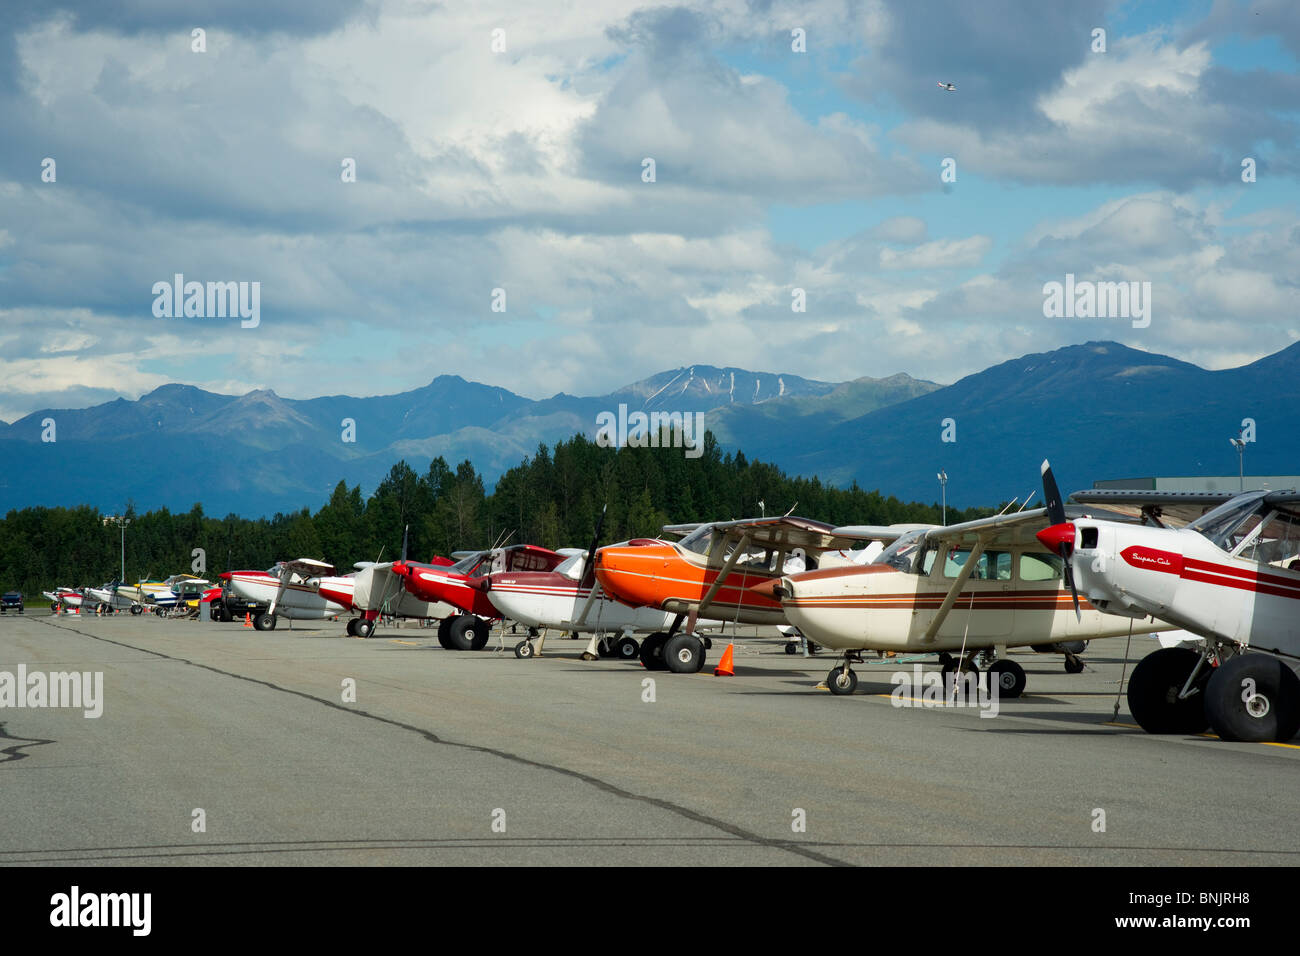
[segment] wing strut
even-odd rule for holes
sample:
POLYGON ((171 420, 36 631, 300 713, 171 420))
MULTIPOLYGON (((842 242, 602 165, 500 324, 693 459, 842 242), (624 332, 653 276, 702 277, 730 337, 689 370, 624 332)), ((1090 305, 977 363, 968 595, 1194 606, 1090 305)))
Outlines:
POLYGON ((985 546, 985 539, 982 537, 977 540, 960 572, 950 588, 935 616, 922 638, 922 643, 928 643, 933 641, 964 586, 973 572, 985 546))

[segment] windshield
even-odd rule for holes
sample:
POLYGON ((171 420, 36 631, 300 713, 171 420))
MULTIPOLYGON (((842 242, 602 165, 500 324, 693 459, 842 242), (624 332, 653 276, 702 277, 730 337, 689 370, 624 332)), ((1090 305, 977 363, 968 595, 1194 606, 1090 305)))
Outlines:
POLYGON ((556 572, 572 580, 577 580, 581 577, 583 569, 585 554, 579 554, 568 557, 555 568, 556 572))
POLYGON ((906 533, 898 538, 871 563, 878 565, 887 565, 901 571, 912 572, 917 550, 925 535, 925 530, 915 530, 906 533))
POLYGON ((476 552, 458 561, 445 569, 449 572, 466 575, 468 575, 477 565, 486 556, 487 552, 476 552))
POLYGON ((698 554, 707 555, 711 544, 713 526, 705 524, 693 531, 677 543, 679 547, 698 554))
POLYGON ((1187 526, 1206 537, 1209 541, 1225 551, 1232 552, 1255 527, 1264 508, 1263 499, 1269 492, 1260 491, 1236 497, 1212 510, 1187 526))

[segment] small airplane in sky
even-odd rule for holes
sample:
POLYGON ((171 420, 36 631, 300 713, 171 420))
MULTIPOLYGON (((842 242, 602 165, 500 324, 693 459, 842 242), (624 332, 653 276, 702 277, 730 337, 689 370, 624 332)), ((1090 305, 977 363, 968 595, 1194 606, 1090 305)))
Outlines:
POLYGON ((957 91, 956 90, 955 85, 952 83, 938 82, 938 87, 946 91, 953 92, 957 91))

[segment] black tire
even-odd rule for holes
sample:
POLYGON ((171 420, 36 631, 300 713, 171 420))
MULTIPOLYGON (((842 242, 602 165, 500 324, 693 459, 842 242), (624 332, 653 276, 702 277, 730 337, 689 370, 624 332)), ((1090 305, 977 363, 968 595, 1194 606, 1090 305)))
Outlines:
POLYGON ((1026 685, 1026 675, 1023 667, 1014 661, 1003 659, 994 662, 988 669, 991 694, 995 688, 999 699, 1014 699, 1020 697, 1026 685))
POLYGON ((787 642, 784 646, 785 653, 789 655, 793 655, 797 653, 797 644, 793 642, 787 642))
POLYGON ((676 673, 698 673, 704 665, 705 649, 701 640, 691 635, 680 633, 663 643, 662 659, 667 670, 676 673))
POLYGON ((463 614, 452 619, 447 632, 447 638, 450 649, 466 651, 479 651, 487 644, 489 630, 487 624, 473 615, 463 614))
POLYGON ((273 630, 276 625, 276 617, 265 612, 261 612, 254 618, 253 623, 256 630, 262 631, 273 630))
POLYGON ((1282 659, 1258 653, 1246 653, 1230 659, 1216 669, 1205 689, 1205 711, 1210 725, 1221 739, 1228 741, 1261 742, 1288 742, 1300 729, 1300 679, 1282 659), (1253 687, 1253 695, 1247 692, 1253 687))
POLYGON ((1074 674, 1081 673, 1084 669, 1085 665, 1083 660, 1072 654, 1065 658, 1064 663, 1064 668, 1067 673, 1074 674))
POLYGON ((356 637, 363 639, 367 639, 371 637, 375 630, 375 621, 362 618, 356 620, 354 626, 354 633, 356 637))
POLYGON ((530 640, 523 640, 515 645, 514 652, 516 658, 525 659, 534 657, 534 649, 530 640))
POLYGON ((140 605, 136 604, 131 606, 131 615, 139 615, 144 611, 140 605))
POLYGON ((841 667, 836 666, 828 674, 826 680, 827 686, 831 693, 838 696, 854 694, 858 681, 857 675, 851 668, 846 671, 841 667))
POLYGON ((627 635, 622 635, 615 644, 614 652, 614 656, 621 660, 630 661, 638 658, 640 649, 638 642, 633 638, 627 635))
POLYGON ((445 649, 453 649, 449 639, 449 635, 450 627, 455 618, 448 618, 439 619, 437 627, 437 635, 439 644, 445 649))
POLYGON ((469 627, 470 645, 470 651, 480 651, 487 645, 490 634, 490 624, 476 617, 472 617, 469 627))
MULTIPOLYGON (((1199 734, 1209 725, 1205 704, 1205 681, 1197 680, 1202 690, 1181 701, 1176 698, 1201 656, 1189 648, 1164 648, 1153 652, 1137 664, 1129 680, 1127 698, 1130 712, 1137 723, 1146 731, 1153 734, 1199 734)), ((1209 680, 1209 673, 1203 673, 1204 680, 1209 680)))
POLYGON ((712 649, 713 644, 710 637, 705 636, 702 640, 703 645, 706 651, 712 649))
POLYGON ((346 633, 350 636, 356 636, 356 632, 355 630, 357 619, 349 619, 346 628, 346 633))
POLYGON ((664 645, 667 639, 667 634, 663 632, 655 632, 648 636, 641 644, 639 658, 644 667, 649 670, 662 670, 666 667, 664 663, 662 654, 664 645))
POLYGON ((607 637, 601 637, 596 640, 596 652, 599 659, 615 657, 615 651, 612 645, 612 639, 607 637))

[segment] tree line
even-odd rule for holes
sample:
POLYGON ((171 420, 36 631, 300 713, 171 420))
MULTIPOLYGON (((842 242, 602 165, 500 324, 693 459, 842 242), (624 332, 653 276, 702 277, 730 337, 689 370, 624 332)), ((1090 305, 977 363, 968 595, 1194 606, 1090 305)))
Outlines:
MULTIPOLYGON (((852 485, 842 489, 813 478, 790 477, 773 465, 722 452, 712 434, 705 433, 703 455, 691 460, 664 441, 660 447, 603 447, 580 434, 551 448, 540 444, 535 454, 501 476, 490 495, 470 460, 453 468, 439 455, 421 474, 401 459, 368 498, 342 480, 315 514, 308 508, 271 518, 209 517, 197 502, 188 513, 173 513, 165 508, 139 513, 129 506, 125 542, 126 582, 199 570, 211 580, 223 570, 269 568, 280 559, 306 557, 324 560, 347 572, 356 561, 393 560, 401 554, 404 528, 409 528, 409 558, 419 561, 501 543, 531 543, 553 548, 589 546, 602 508, 608 506, 599 544, 657 535, 665 524, 793 513, 833 524, 940 523, 939 504, 909 503, 852 485)), ((59 586, 97 586, 120 576, 120 531, 95 508, 81 506, 11 510, 0 523, 0 590, 20 590, 35 604, 40 591, 59 586)), ((992 514, 992 509, 948 509, 950 523, 992 514)))

